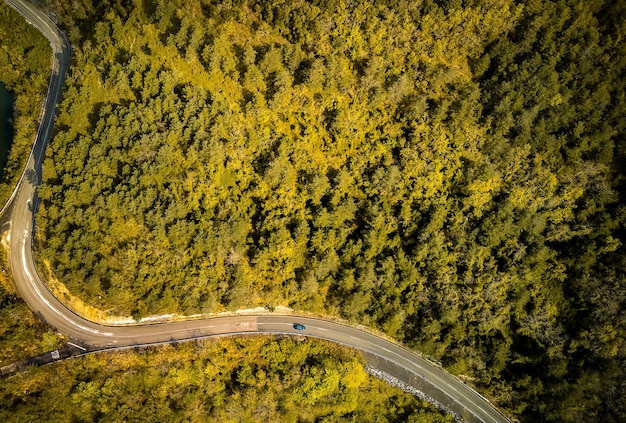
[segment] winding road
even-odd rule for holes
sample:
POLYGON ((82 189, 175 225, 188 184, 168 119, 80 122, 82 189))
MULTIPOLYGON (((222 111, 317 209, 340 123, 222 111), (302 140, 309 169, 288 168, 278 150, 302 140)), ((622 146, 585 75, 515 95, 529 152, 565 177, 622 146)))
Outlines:
POLYGON ((303 316, 266 314, 260 315, 242 315, 152 324, 116 325, 103 325, 85 319, 69 310, 52 295, 38 274, 32 251, 32 236, 34 232, 34 217, 37 201, 36 187, 41 179, 41 166, 47 142, 51 138, 56 107, 61 97, 61 90, 70 59, 70 46, 65 36, 50 18, 30 3, 22 0, 4 0, 7 4, 18 11, 49 40, 53 53, 52 71, 47 95, 38 133, 25 170, 13 194, 2 211, 4 220, 10 227, 10 265, 17 289, 26 302, 47 322, 65 335, 82 350, 93 351, 179 341, 218 335, 249 334, 288 334, 321 338, 362 350, 370 367, 392 379, 413 393, 420 392, 422 397, 454 415, 458 419, 471 422, 508 422, 507 418, 477 392, 442 369, 399 345, 356 328, 331 321, 303 316), (297 330, 292 326, 296 322, 306 326, 306 330, 297 330))

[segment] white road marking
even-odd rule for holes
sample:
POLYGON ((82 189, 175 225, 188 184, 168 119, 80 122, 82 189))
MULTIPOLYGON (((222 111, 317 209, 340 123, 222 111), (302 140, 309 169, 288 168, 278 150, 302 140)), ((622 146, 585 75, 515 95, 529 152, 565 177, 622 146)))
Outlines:
MULTIPOLYGON (((55 76, 59 77, 61 64, 56 55, 65 53, 65 42, 55 24, 49 19, 42 16, 36 7, 20 1, 5 0, 24 15, 28 21, 41 31, 48 39, 52 47, 54 56, 52 74, 42 114, 46 121, 38 128, 42 131, 38 135, 29 160, 34 159, 38 169, 43 158, 42 154, 48 137, 52 128, 51 123, 54 118, 54 114, 46 114, 51 98, 51 91, 55 92, 57 99, 61 90, 61 86, 55 76)), ((76 327, 82 330, 103 336, 113 336, 112 332, 104 332, 80 325, 74 321, 74 317, 68 309, 64 313, 51 303, 37 285, 38 277, 34 278, 28 268, 26 261, 26 242, 29 238, 29 232, 25 229, 22 250, 22 262, 24 274, 28 276, 32 288, 41 301, 47 305, 49 310, 76 327)), ((388 352, 388 355, 400 357, 402 362, 408 362, 410 367, 420 368, 430 375, 429 379, 440 381, 439 389, 445 393, 441 387, 448 383, 429 370, 414 362, 406 356, 411 353, 402 354, 371 342, 366 338, 345 334, 344 336, 375 346, 378 351, 382 350, 388 352)), ((477 408, 484 412, 485 410, 453 386, 449 386, 459 397, 463 397, 477 408)), ((403 364, 381 355, 381 357, 394 363, 398 366, 411 372, 416 373, 403 364)), ((204 329, 216 327, 227 327, 231 325, 206 325, 204 329)), ((336 332, 332 330, 317 327, 320 332, 336 332)), ((188 331, 202 331, 203 328, 195 328, 188 331)), ((480 396, 468 387, 468 392, 480 396)), ((114 338, 110 342, 114 344, 119 340, 114 338)), ((281 325, 291 326, 291 323, 281 323, 281 325)), ((235 325, 248 325, 248 323, 240 323, 235 325)), ((53 351, 53 355, 58 355, 58 351, 53 351)), ((301 335, 310 335, 309 331, 301 335)), ((79 348, 85 349, 75 344, 71 344, 79 348)), ((125 336, 119 333, 118 337, 125 336)), ((33 258, 29 256, 31 263, 33 258)), ((265 323, 259 323, 259 327, 265 323)), ((14 192, 18 191, 19 185, 14 192)), ((182 328, 181 332, 187 330, 182 328)), ((464 407, 468 411, 472 411, 464 407)))
MULTIPOLYGON (((458 397, 461 397, 481 411, 486 415, 491 415, 482 406, 475 402, 476 398, 471 398, 466 395, 468 393, 474 394, 480 397, 481 396, 465 385, 462 386, 468 389, 461 391, 447 381, 444 380, 435 373, 419 364, 416 363, 396 351, 391 350, 379 344, 372 344, 365 339, 347 334, 342 334, 342 336, 348 337, 374 346, 378 351, 383 350, 387 352, 387 356, 395 356, 416 366, 421 370, 422 374, 410 369, 405 365, 380 353, 371 352, 382 357, 384 359, 388 360, 414 374, 418 374, 422 378, 431 381, 436 380, 439 384, 432 384, 446 395, 455 400, 452 390, 458 397)), ((272 325, 291 326, 291 323, 285 322, 262 322, 257 325, 272 325)), ((311 329, 326 332, 336 332, 332 330, 320 327, 311 327, 311 329)), ((470 410, 466 408, 472 414, 480 418, 470 410)))
POLYGON ((36 280, 29 271, 26 259, 26 239, 25 237, 22 247, 22 263, 24 272, 30 281, 32 286, 40 300, 44 302, 48 307, 52 311, 60 317, 72 325, 85 331, 91 333, 109 337, 115 335, 111 332, 105 332, 78 324, 75 320, 67 317, 63 311, 58 309, 47 300, 35 281, 36 280))
POLYGON ((78 345, 71 342, 68 342, 68 344, 82 350, 83 351, 87 351, 85 347, 84 349, 83 347, 78 345))

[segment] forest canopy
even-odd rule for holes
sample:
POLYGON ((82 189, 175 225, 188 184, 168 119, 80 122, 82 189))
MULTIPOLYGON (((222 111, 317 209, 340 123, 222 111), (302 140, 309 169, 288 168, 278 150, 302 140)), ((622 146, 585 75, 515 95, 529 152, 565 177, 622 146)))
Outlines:
POLYGON ((442 361, 451 372, 466 376, 499 405, 527 421, 615 421, 624 420, 625 316, 624 180, 625 156, 625 7, 624 2, 567 0, 549 1, 326 1, 72 1, 72 7, 50 0, 71 38, 75 52, 57 122, 58 132, 46 153, 37 219, 40 257, 73 294, 103 309, 140 316, 166 312, 188 314, 260 306, 280 306, 338 316, 374 327, 442 361))
POLYGON ((15 188, 25 166, 37 132, 38 123, 41 113, 41 104, 45 97, 51 63, 51 50, 45 37, 35 28, 27 23, 21 15, 10 7, 3 1, 0 5, 0 80, 6 87, 13 98, 14 104, 14 112, 12 124, 14 133, 11 147, 7 159, 7 163, 4 169, 0 171, 3 175, 0 181, 0 208, 4 205, 15 188))
POLYGON ((453 422, 452 417, 439 412, 429 405, 367 374, 361 357, 352 350, 321 341, 276 339, 267 337, 207 340, 173 346, 162 346, 136 351, 109 352, 56 363, 42 368, 32 368, 0 384, 0 418, 10 421, 45 421, 117 422, 121 421, 260 422, 370 421, 389 422, 453 422))

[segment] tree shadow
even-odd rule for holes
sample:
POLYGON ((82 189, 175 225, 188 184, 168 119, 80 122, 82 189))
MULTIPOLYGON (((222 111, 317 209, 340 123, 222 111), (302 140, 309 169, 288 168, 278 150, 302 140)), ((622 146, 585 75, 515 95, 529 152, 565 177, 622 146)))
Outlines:
POLYGON ((28 183, 35 186, 39 185, 39 181, 40 181, 39 175, 36 171, 32 169, 29 169, 25 171, 25 175, 24 175, 28 183))
POLYGON ((89 129, 90 131, 94 130, 97 124, 100 119, 100 114, 101 110, 106 103, 104 102, 98 102, 93 105, 91 113, 89 113, 88 118, 90 127, 89 129))

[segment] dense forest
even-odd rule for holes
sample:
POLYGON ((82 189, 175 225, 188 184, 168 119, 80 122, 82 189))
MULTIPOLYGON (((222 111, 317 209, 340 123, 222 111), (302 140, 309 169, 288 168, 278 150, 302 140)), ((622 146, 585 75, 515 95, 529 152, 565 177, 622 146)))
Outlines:
POLYGON ((35 137, 41 113, 41 104, 46 94, 51 64, 51 50, 45 37, 36 29, 27 23, 24 18, 2 1, 0 5, 0 80, 4 83, 14 100, 14 112, 13 123, 14 133, 13 142, 0 184, 0 208, 5 204, 15 187, 27 162, 35 137))
POLYGON ((274 339, 265 337, 211 340, 152 348, 137 352, 133 351, 110 352, 57 363, 40 368, 32 368, 0 384, 0 417, 6 421, 113 422, 125 421, 256 422, 330 422, 334 421, 423 422, 453 422, 451 416, 440 413, 427 404, 367 374, 361 356, 354 351, 321 341, 274 339))
POLYGON ((102 309, 137 316, 166 312, 186 314, 254 306, 282 306, 341 317, 371 326, 439 360, 451 371, 468 379, 498 405, 523 421, 626 421, 625 222, 625 157, 626 3, 618 1, 542 0, 394 1, 135 1, 47 0, 74 44, 73 62, 58 117, 58 132, 47 152, 39 194, 43 200, 37 216, 40 259, 77 296, 102 309))

